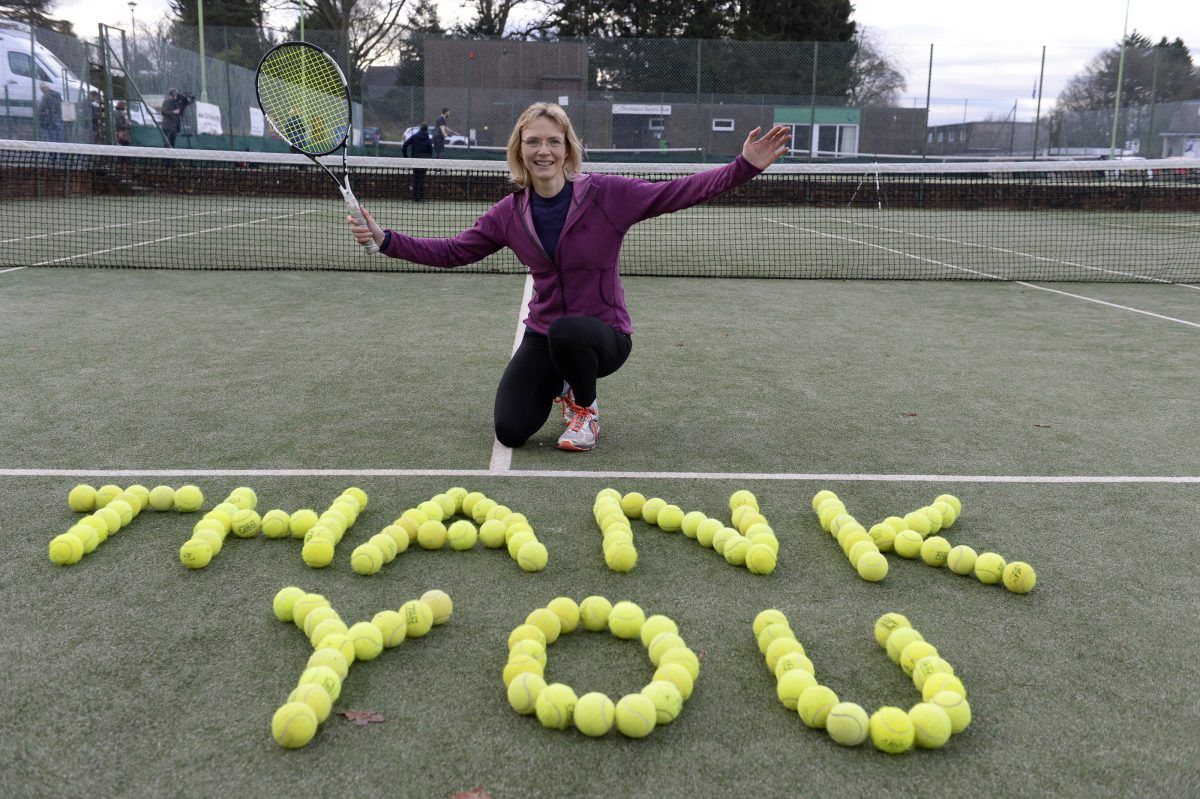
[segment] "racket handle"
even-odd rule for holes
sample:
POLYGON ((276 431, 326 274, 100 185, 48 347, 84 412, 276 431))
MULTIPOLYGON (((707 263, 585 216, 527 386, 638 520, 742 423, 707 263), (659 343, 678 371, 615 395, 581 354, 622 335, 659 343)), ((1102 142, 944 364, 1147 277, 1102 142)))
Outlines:
MULTIPOLYGON (((342 192, 344 200, 350 209, 352 214, 357 222, 362 225, 366 224, 365 219, 360 206, 352 191, 347 186, 342 192)), ((371 255, 376 254, 380 251, 373 239, 370 239, 361 245, 364 254, 371 255)))

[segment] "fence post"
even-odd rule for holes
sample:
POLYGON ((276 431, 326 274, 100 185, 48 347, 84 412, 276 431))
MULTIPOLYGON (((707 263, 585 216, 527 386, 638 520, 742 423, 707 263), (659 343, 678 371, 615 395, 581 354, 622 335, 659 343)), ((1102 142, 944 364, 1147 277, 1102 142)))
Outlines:
POLYGON ((814 40, 813 47, 812 76, 811 80, 810 103, 809 148, 809 162, 814 161, 816 154, 818 138, 815 116, 819 43, 814 40))
MULTIPOLYGON (((1154 128, 1157 97, 1157 86, 1159 77, 1160 57, 1161 48, 1156 46, 1154 52, 1153 72, 1150 102, 1150 108, 1146 138, 1146 157, 1160 157, 1155 155, 1154 128)), ((1158 154, 1161 155, 1161 149, 1158 154)))
POLYGON ((927 89, 925 106, 926 116, 926 130, 922 132, 922 148, 921 159, 925 162, 927 155, 930 122, 929 117, 931 98, 932 73, 934 50, 934 44, 930 43, 930 50, 929 63, 927 75, 927 89))
POLYGON ((1040 127, 1040 110, 1042 101, 1043 91, 1044 70, 1046 50, 1046 46, 1043 44, 1041 62, 1041 68, 1039 74, 1037 98, 1037 105, 1035 117, 1035 128, 1034 130, 1032 160, 1036 160, 1038 153, 1038 142, 1040 127))

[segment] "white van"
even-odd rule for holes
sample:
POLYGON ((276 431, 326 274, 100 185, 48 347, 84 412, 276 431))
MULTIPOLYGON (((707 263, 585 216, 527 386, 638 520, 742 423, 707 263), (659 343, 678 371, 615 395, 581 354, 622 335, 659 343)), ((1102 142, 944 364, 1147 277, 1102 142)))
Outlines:
POLYGON ((35 81, 38 101, 42 96, 41 83, 50 84, 62 97, 63 122, 74 122, 81 102, 86 103, 88 93, 93 87, 81 81, 49 50, 35 41, 31 44, 31 32, 28 24, 0 19, 0 116, 31 118, 34 104, 35 81))

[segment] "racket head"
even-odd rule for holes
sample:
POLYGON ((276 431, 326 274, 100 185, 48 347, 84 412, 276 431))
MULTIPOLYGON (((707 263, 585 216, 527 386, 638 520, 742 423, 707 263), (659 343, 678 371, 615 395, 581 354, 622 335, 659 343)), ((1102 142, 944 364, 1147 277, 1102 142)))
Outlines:
POLYGON ((343 72, 331 56, 319 47, 305 42, 286 42, 274 47, 264 55, 259 64, 256 77, 256 92, 259 105, 266 118, 280 136, 299 151, 312 156, 327 155, 342 146, 348 138, 351 127, 350 99, 348 85, 343 72))

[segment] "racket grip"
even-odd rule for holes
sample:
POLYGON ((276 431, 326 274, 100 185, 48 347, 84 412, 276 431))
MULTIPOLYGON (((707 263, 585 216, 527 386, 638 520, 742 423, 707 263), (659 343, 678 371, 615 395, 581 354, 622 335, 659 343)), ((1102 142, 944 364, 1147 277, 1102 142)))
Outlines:
MULTIPOLYGON (((365 219, 359 204, 352 192, 345 190, 343 194, 344 199, 356 221, 360 224, 366 225, 365 219)), ((364 254, 371 255, 376 254, 380 251, 373 239, 370 239, 361 245, 364 254)))

